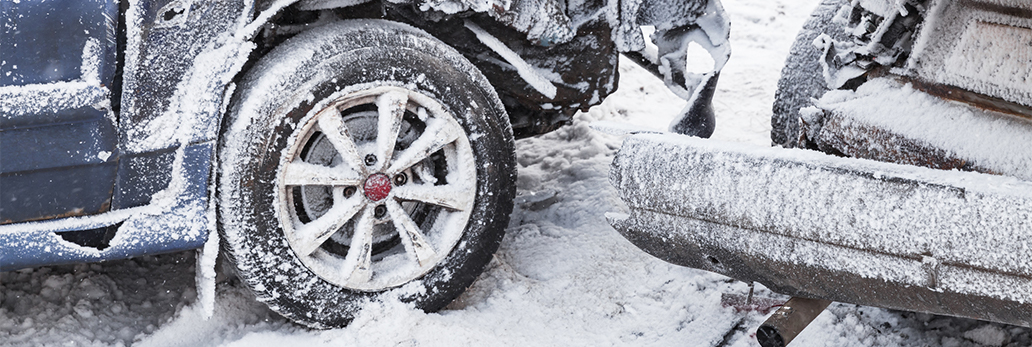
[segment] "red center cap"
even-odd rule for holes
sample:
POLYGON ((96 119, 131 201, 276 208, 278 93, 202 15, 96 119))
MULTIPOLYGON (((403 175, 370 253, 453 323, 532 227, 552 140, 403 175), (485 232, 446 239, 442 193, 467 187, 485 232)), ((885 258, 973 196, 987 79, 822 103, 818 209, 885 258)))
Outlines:
POLYGON ((363 187, 364 195, 369 199, 373 201, 380 201, 388 196, 392 187, 390 179, 388 176, 382 173, 378 173, 372 175, 367 178, 363 187))

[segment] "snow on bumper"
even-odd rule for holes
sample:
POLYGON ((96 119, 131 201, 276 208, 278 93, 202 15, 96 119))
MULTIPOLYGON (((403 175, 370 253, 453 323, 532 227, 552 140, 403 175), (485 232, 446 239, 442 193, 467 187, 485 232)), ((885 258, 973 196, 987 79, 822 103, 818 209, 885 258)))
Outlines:
POLYGON ((975 173, 936 170, 853 159, 831 157, 812 151, 762 148, 670 135, 645 134, 628 137, 612 166, 611 180, 632 212, 628 215, 609 215, 612 225, 639 248, 671 263, 718 272, 743 281, 756 281, 784 294, 899 309, 969 317, 1032 327, 1032 252, 1027 241, 1032 233, 1032 183, 1012 178, 975 173))

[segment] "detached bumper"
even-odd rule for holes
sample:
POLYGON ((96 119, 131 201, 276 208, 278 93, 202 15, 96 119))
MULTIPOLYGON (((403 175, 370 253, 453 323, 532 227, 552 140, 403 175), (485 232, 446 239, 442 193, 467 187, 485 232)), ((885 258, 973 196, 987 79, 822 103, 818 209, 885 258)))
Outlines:
POLYGON ((611 180, 630 209, 630 215, 609 215, 610 223, 634 244, 649 253, 672 263, 712 271, 745 281, 756 281, 781 294, 980 319, 1032 327, 1032 183, 1012 178, 974 173, 936 170, 862 160, 832 157, 810 151, 763 148, 671 135, 650 135, 629 136, 612 166, 611 180))

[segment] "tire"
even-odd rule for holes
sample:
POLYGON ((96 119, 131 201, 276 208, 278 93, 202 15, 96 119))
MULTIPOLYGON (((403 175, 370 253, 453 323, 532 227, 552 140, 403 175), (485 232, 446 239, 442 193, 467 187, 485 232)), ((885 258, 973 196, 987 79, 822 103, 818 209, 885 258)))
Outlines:
POLYGON ((390 294, 429 312, 443 308, 476 280, 501 242, 513 206, 516 173, 513 134, 501 102, 484 76, 455 50, 416 28, 393 22, 377 20, 357 20, 334 23, 299 34, 263 57, 244 77, 231 102, 220 145, 220 162, 218 219, 226 253, 258 299, 283 316, 315 329, 346 326, 366 300, 379 300, 390 294))
POLYGON ((814 39, 821 34, 826 33, 834 39, 840 41, 850 41, 848 33, 842 30, 830 30, 838 24, 832 23, 832 19, 840 8, 850 2, 850 0, 822 0, 803 27, 792 46, 778 83, 771 121, 772 128, 771 137, 773 144, 789 148, 799 147, 798 119, 800 109, 812 105, 812 99, 820 98, 829 90, 825 83, 820 58, 823 52, 813 45, 814 39))

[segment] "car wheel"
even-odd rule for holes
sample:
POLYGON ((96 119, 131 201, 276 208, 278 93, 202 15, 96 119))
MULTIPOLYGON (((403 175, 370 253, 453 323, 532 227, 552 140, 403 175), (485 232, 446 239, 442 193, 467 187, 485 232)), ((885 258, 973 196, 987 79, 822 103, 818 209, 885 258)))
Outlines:
POLYGON ((422 31, 402 24, 376 20, 355 20, 326 25, 295 36, 263 58, 246 75, 234 95, 220 144, 219 221, 226 251, 244 282, 272 309, 301 324, 319 328, 346 326, 365 301, 393 295, 426 311, 439 310, 472 284, 491 258, 503 236, 515 196, 515 159, 512 132, 502 105, 486 78, 456 51, 422 31))
POLYGON ((827 33, 833 40, 844 41, 849 40, 849 34, 843 30, 835 30, 831 28, 839 24, 832 23, 832 19, 841 8, 851 0, 822 0, 803 27, 792 46, 778 83, 771 121, 772 128, 771 137, 773 144, 788 147, 799 147, 799 109, 813 105, 811 100, 823 96, 829 89, 826 85, 820 60, 823 52, 812 43, 819 35, 827 33))

